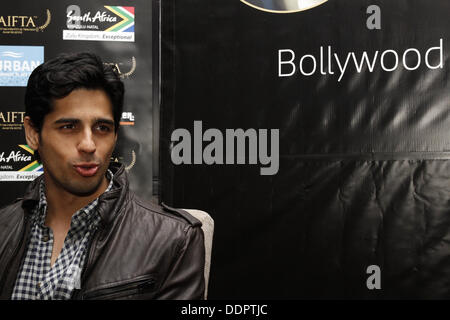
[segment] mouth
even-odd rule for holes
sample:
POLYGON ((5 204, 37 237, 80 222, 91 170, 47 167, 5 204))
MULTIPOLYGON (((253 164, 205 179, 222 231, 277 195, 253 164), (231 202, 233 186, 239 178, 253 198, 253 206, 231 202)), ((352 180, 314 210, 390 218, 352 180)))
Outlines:
POLYGON ((93 163, 84 163, 80 164, 74 165, 74 169, 78 172, 77 173, 84 177, 89 177, 94 176, 97 172, 99 168, 99 164, 93 163))

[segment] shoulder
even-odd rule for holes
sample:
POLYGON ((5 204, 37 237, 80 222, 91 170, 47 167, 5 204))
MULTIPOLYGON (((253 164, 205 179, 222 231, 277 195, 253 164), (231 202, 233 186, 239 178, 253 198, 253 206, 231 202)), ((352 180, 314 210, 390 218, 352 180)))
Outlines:
POLYGON ((185 210, 171 207, 163 203, 157 204, 153 202, 147 201, 133 194, 131 201, 130 201, 133 209, 132 212, 141 218, 137 220, 145 219, 146 220, 150 219, 154 222, 156 220, 162 223, 169 224, 179 227, 184 228, 198 228, 202 226, 202 223, 197 219, 186 211, 185 210))
POLYGON ((1 208, 0 209, 0 249, 4 243, 7 243, 9 238, 17 231, 24 221, 25 215, 22 205, 23 203, 21 199, 19 199, 14 202, 1 208))
POLYGON ((204 236, 201 222, 183 210, 170 207, 164 204, 160 205, 140 198, 134 194, 130 193, 131 197, 127 200, 125 211, 118 223, 120 227, 116 229, 116 236, 122 239, 126 239, 128 246, 133 248, 133 253, 142 256, 147 256, 146 252, 159 252, 161 261, 171 260, 187 249, 195 251, 203 250, 203 242, 204 236), (142 255, 137 253, 142 251, 142 255))
POLYGON ((0 224, 4 225, 4 223, 9 221, 9 222, 20 219, 23 214, 23 210, 22 208, 23 202, 21 198, 20 198, 18 199, 17 199, 13 202, 0 208, 0 224))
POLYGON ((26 212, 31 214, 33 207, 34 209, 38 202, 38 186, 43 178, 42 175, 29 184, 25 193, 22 197, 16 199, 11 203, 0 208, 0 223, 4 225, 4 222, 9 220, 14 221, 20 221, 24 217, 26 212))

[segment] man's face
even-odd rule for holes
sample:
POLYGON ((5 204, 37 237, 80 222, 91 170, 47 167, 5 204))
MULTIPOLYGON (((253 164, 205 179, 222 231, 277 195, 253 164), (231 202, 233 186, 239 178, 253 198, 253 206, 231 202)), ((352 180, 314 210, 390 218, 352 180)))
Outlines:
POLYGON ((44 169, 45 181, 74 195, 81 196, 88 196, 97 192, 106 182, 105 173, 108 167, 117 137, 114 127, 114 120, 111 102, 103 90, 76 89, 64 98, 54 100, 54 110, 45 116, 43 126, 36 145, 31 147, 38 150, 44 169))

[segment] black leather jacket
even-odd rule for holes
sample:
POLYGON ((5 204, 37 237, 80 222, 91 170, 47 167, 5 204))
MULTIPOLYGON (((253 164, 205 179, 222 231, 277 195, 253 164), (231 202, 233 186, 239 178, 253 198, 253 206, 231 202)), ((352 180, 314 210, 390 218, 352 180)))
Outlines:
MULTIPOLYGON (((114 174, 115 188, 99 197, 98 211, 101 217, 100 225, 93 237, 86 259, 81 278, 81 289, 74 292, 73 299, 202 299, 204 294, 204 238, 200 222, 186 212, 165 206, 161 207, 138 199, 129 189, 128 182, 123 165, 112 163, 110 169, 114 174)), ((0 210, 0 299, 10 299, 18 272, 27 248, 27 241, 30 230, 30 214, 32 209, 38 202, 38 193, 39 177, 30 186, 24 198, 20 199, 0 210)))

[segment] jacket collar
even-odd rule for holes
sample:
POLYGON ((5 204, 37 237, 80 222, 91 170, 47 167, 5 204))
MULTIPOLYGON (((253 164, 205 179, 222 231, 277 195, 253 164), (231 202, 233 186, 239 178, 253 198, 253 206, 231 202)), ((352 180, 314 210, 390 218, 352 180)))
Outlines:
MULTIPOLYGON (((125 200, 126 194, 128 193, 129 185, 126 171, 123 164, 116 162, 111 162, 108 169, 111 170, 113 174, 113 186, 111 190, 100 195, 97 210, 104 224, 108 224, 113 221, 125 200)), ((39 185, 43 179, 43 175, 41 175, 32 182, 28 187, 23 198, 22 206, 28 214, 31 214, 32 210, 39 202, 39 185)))
POLYGON ((112 189, 108 192, 103 193, 99 198, 97 210, 101 218, 103 223, 108 224, 112 222, 118 214, 124 203, 129 190, 129 185, 127 173, 123 164, 116 162, 111 162, 109 168, 113 173, 113 185, 112 189))

